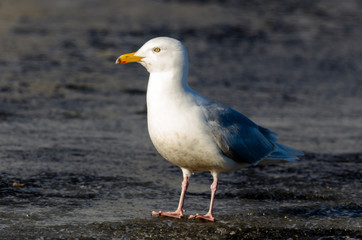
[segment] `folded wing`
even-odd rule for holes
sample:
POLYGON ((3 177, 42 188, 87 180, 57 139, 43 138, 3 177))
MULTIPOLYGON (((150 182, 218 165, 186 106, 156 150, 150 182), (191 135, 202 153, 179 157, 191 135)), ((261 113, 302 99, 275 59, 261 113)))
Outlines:
POLYGON ((294 161, 299 158, 296 157, 304 154, 300 151, 281 144, 277 143, 277 134, 267 129, 257 125, 245 116, 238 112, 228 107, 218 103, 211 102, 207 104, 200 105, 210 129, 211 134, 224 155, 240 163, 249 163, 255 165, 263 160, 277 160, 294 161))

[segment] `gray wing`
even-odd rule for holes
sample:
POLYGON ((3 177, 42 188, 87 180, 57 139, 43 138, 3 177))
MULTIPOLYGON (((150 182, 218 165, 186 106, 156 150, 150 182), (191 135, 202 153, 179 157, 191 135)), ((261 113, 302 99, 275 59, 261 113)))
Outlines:
POLYGON ((292 161, 297 159, 295 155, 300 155, 301 151, 277 143, 276 134, 267 129, 257 125, 245 116, 238 112, 228 107, 218 103, 212 102, 200 106, 208 123, 215 141, 224 155, 240 163, 245 163, 256 164, 265 158, 292 161))

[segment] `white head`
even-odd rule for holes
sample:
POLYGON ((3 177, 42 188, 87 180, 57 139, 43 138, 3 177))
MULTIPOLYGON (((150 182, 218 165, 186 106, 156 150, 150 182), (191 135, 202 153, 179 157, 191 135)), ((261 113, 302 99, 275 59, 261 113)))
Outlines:
POLYGON ((182 71, 187 74, 188 68, 188 61, 187 52, 185 48, 180 41, 172 38, 166 37, 159 37, 150 40, 147 42, 136 52, 122 55, 117 59, 116 63, 120 63, 125 64, 131 62, 138 62, 144 66, 149 73, 157 72, 182 71))

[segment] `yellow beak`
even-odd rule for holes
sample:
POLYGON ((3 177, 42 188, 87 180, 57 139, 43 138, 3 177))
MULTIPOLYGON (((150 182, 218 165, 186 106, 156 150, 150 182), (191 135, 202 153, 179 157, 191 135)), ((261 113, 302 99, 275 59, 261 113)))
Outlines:
POLYGON ((135 52, 132 53, 130 53, 122 55, 119 57, 117 59, 115 63, 117 64, 122 63, 120 64, 124 64, 132 62, 138 62, 145 57, 135 56, 134 57, 135 52))

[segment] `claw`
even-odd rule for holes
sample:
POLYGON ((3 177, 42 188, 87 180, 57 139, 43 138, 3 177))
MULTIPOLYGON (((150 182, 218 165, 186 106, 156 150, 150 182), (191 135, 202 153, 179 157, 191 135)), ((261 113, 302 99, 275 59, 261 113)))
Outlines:
POLYGON ((151 215, 152 213, 152 215, 156 215, 160 216, 161 215, 161 211, 156 212, 158 211, 152 211, 151 215))
POLYGON ((215 222, 215 218, 212 215, 212 214, 201 215, 197 213, 198 214, 192 215, 191 215, 187 218, 190 219, 200 219, 212 222, 215 222))
POLYGON ((181 210, 177 210, 174 212, 170 212, 154 211, 153 210, 152 215, 164 216, 162 217, 180 218, 179 219, 184 217, 183 211, 184 212, 186 211, 183 209, 179 209, 181 210))

